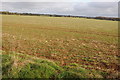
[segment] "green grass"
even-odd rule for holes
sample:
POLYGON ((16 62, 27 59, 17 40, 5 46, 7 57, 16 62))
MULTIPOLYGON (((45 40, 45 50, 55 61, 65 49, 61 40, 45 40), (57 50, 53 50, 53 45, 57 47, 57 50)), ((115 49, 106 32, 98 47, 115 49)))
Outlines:
POLYGON ((88 70, 84 68, 80 67, 80 65, 73 63, 71 65, 63 66, 65 67, 57 65, 58 64, 53 61, 51 61, 46 59, 36 58, 37 57, 22 54, 13 52, 10 52, 8 56, 8 54, 3 54, 2 57, 2 66, 3 74, 3 78, 55 78, 53 79, 58 78, 102 78, 102 75, 101 74, 96 72, 97 71, 89 70, 88 70))
MULTIPOLYGON (((52 70, 42 76, 41 75, 30 76, 32 77, 38 76, 41 77, 55 77, 52 72, 58 68, 71 65, 71 64, 75 65, 76 64, 89 71, 89 70, 93 70, 109 74, 110 75, 103 76, 108 78, 110 77, 114 77, 118 76, 117 71, 119 65, 118 60, 118 23, 117 21, 97 20, 93 19, 77 18, 57 17, 37 16, 28 16, 8 15, 2 15, 3 20, 2 21, 2 50, 6 52, 3 54, 7 54, 9 55, 11 51, 16 53, 20 53, 20 54, 33 56, 42 59, 46 59, 51 60, 57 64, 45 63, 40 66, 38 64, 37 66, 32 68, 38 68, 38 70, 32 71, 36 73, 35 74, 43 72, 48 69, 52 70), (43 71, 39 72, 39 69, 41 69, 44 68, 43 71), (48 68, 47 65, 51 65, 48 68), (51 69, 51 66, 55 66, 53 67, 51 69), (47 67, 42 67, 45 66, 47 67)), ((76 70, 79 72, 77 73, 71 69, 60 74, 56 77, 62 78, 67 77, 72 77, 71 74, 75 77, 88 77, 86 76, 93 77, 101 77, 101 75, 95 76, 88 76, 91 74, 87 74, 84 76, 80 76, 84 71, 80 73, 79 74, 80 70, 76 70)), ((29 68, 28 72, 30 75, 23 76, 26 77, 31 77, 29 76, 34 74, 31 73, 33 72, 29 73, 29 69, 31 71, 30 65, 31 66, 35 65, 30 63, 20 70, 26 70, 23 68, 29 68)), ((24 71, 21 73, 19 73, 20 76, 24 71)), ((17 77, 19 75, 17 74, 16 74, 17 77)), ((11 62, 9 66, 12 64, 11 62)), ((93 73, 95 72, 91 72, 89 73, 93 73)), ((34 61, 37 63, 39 62, 34 61)))

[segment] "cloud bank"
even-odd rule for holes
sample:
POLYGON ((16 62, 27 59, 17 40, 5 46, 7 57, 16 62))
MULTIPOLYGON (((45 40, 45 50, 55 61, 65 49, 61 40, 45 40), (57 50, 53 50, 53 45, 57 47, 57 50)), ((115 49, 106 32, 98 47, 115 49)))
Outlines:
POLYGON ((119 0, 0 0, 3 2, 119 2, 119 0))
POLYGON ((116 2, 3 2, 2 5, 2 11, 8 11, 17 12, 21 12, 25 13, 27 12, 32 13, 47 14, 54 14, 69 15, 87 16, 104 16, 117 17, 118 15, 118 3, 116 2))

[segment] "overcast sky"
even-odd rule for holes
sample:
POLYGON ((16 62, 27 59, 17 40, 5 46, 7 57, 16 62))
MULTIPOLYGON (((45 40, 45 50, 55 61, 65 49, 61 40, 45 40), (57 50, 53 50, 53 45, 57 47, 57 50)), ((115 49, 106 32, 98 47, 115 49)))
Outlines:
POLYGON ((93 0, 66 0, 66 2, 64 2, 65 0, 64 1, 60 0, 50 0, 52 1, 48 0, 44 0, 42 3, 43 0, 38 0, 40 1, 38 3, 37 0, 34 0, 34 3, 33 0, 29 0, 29 3, 28 0, 23 0, 27 2, 16 2, 19 0, 11 0, 12 1, 14 2, 10 2, 10 0, 6 0, 3 1, 5 2, 2 2, 2 11, 9 11, 18 12, 22 12, 26 13, 27 12, 32 13, 49 14, 55 14, 70 15, 87 16, 106 16, 117 17, 118 15, 118 2, 117 2, 118 0, 99 0, 102 1, 103 2, 97 2, 98 0, 97 1, 93 0), (47 1, 46 3, 45 1, 47 1), (57 2, 58 1, 60 2, 57 2))
POLYGON ((3 2, 116 2, 120 1, 120 0, 0 0, 3 2))

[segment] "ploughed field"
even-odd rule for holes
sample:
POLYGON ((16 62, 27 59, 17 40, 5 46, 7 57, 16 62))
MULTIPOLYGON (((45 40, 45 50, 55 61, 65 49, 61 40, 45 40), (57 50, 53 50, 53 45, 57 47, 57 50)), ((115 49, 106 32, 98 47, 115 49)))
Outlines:
POLYGON ((118 69, 119 65, 118 60, 119 60, 118 49, 118 22, 116 21, 99 20, 93 19, 78 18, 60 17, 37 16, 28 16, 8 15, 2 15, 2 43, 3 65, 3 77, 30 77, 35 78, 33 77, 46 78, 64 78, 69 77, 78 78, 114 78, 118 77, 118 69), (53 67, 56 69, 52 70, 53 65, 47 64, 50 62, 55 64, 60 69, 53 67), (42 61, 33 61, 36 59, 43 59, 43 64, 42 61), (50 69, 45 67, 45 66, 50 65, 50 69), (34 65, 34 69, 31 69, 30 66, 32 66, 34 65), (30 67, 29 71, 25 68, 30 67), (48 63, 44 63, 47 59, 48 63), (49 70, 46 73, 45 70, 49 70), (44 75, 41 75, 43 71, 44 75), (53 71, 57 73, 55 73, 51 72, 53 71), (11 67, 6 67, 6 66, 10 66, 11 67), (30 56, 29 58, 26 56, 30 56), (36 64, 37 66, 38 67, 35 67, 36 64), (24 72, 28 71, 28 73, 24 72), (13 73, 13 75, 9 74, 13 73), (35 70, 36 69, 36 71, 32 71, 35 70), (20 69, 15 69, 18 68, 20 69))

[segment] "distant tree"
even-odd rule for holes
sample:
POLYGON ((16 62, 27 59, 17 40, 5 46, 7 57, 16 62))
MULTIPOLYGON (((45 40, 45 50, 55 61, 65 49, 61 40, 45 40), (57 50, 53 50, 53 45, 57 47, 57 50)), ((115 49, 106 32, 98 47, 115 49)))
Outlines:
POLYGON ((106 20, 119 21, 120 21, 120 18, 108 17, 104 17, 100 16, 96 17, 91 17, 81 16, 77 16, 67 15, 63 15, 49 14, 40 14, 26 13, 20 13, 14 12, 4 11, 0 11, 0 14, 15 15, 23 15, 36 16, 44 16, 57 17, 70 17, 77 18, 81 18, 94 19, 106 20))

